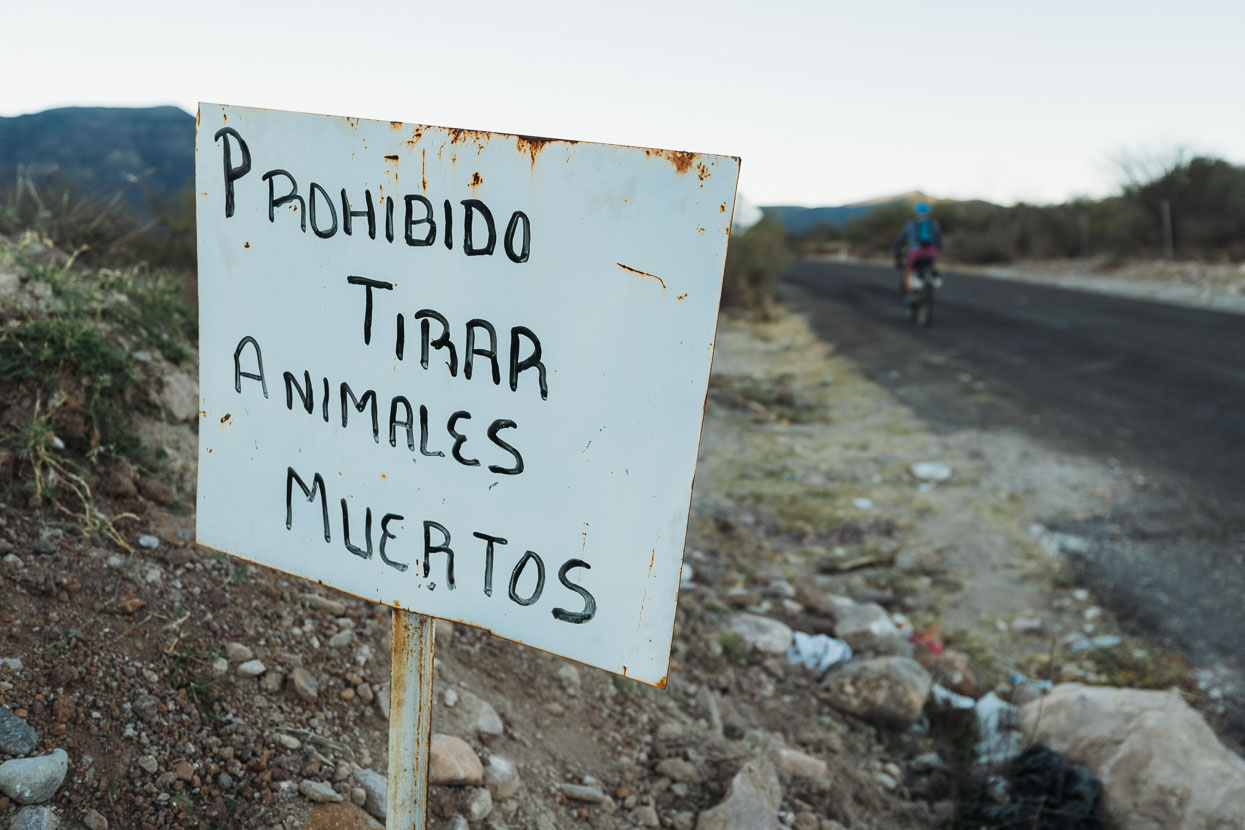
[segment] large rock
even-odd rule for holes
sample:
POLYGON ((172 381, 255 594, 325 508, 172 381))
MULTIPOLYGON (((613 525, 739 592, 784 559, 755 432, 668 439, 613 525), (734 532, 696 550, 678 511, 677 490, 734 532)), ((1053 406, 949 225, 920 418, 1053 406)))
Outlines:
POLYGON ((475 752, 465 741, 458 737, 436 733, 431 738, 429 768, 429 780, 431 784, 437 784, 455 786, 482 786, 484 773, 483 766, 475 752))
POLYGON ((1043 743, 1093 771, 1104 784, 1103 808, 1117 825, 1131 830, 1245 828, 1245 761, 1224 747, 1203 719, 1174 693, 1062 684, 1045 697, 1026 704, 1021 711, 1021 725, 1026 737, 1043 743))
POLYGON ((348 802, 314 804, 309 813, 306 822, 300 826, 300 830, 384 830, 384 826, 368 815, 358 806, 348 802))
POLYGON ((793 639, 793 632, 790 627, 778 620, 748 613, 739 613, 731 619, 730 630, 740 637, 748 646, 764 653, 779 655, 785 654, 793 639))
POLYGON ((725 798, 716 806, 700 814, 695 830, 779 830, 778 812, 782 798, 782 789, 773 765, 767 760, 759 758, 748 762, 733 778, 725 798))
POLYGON ((932 684, 931 676, 913 659, 899 655, 846 662, 831 670, 823 683, 826 698, 835 708, 881 726, 904 730, 918 720, 932 684))
POLYGON ((870 652, 883 655, 902 654, 911 654, 912 648, 886 611, 881 606, 871 603, 860 604, 851 603, 840 605, 836 609, 835 636, 845 641, 858 653, 870 652))
POLYGON ((56 749, 52 754, 33 758, 13 759, 0 764, 0 791, 20 804, 37 804, 50 800, 61 785, 68 770, 68 756, 63 749, 56 749))
POLYGON ((22 719, 10 712, 7 708, 0 706, 0 754, 23 756, 33 751, 37 743, 37 732, 22 719))

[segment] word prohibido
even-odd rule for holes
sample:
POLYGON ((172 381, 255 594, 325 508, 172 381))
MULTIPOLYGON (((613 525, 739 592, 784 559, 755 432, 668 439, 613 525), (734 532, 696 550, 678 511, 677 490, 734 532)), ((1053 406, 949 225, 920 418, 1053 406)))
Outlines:
MULTIPOLYGON (((439 210, 425 194, 407 194, 401 197, 401 209, 393 197, 380 194, 378 207, 371 190, 363 189, 363 208, 352 202, 346 187, 339 188, 337 199, 322 183, 311 181, 305 192, 300 192, 298 179, 289 169, 271 168, 260 177, 267 186, 267 213, 270 223, 275 224, 278 209, 287 206, 297 212, 300 230, 305 234, 309 225, 316 238, 330 239, 340 231, 347 236, 356 235, 355 220, 366 220, 368 238, 375 240, 382 220, 384 240, 392 244, 400 236, 409 247, 431 247, 440 239, 447 250, 454 250, 456 212, 461 224, 461 248, 466 256, 491 256, 497 251, 499 238, 503 252, 513 263, 525 263, 529 259, 531 244, 531 220, 523 211, 512 211, 504 230, 500 233, 492 210, 480 199, 462 199, 456 207, 450 199, 443 199, 439 210)), ((231 219, 236 209, 236 184, 252 171, 252 154, 248 144, 238 131, 231 127, 222 127, 213 136, 220 145, 224 179, 224 214, 231 219)))

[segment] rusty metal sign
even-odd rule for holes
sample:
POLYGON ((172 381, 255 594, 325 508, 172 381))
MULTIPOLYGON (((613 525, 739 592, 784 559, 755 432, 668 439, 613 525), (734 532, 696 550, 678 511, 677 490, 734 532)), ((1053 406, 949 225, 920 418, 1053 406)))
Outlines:
POLYGON ((196 166, 199 259, 201 410, 197 532, 201 544, 378 602, 466 624, 647 683, 664 685, 690 499, 739 164, 736 158, 207 104, 198 115, 196 166))

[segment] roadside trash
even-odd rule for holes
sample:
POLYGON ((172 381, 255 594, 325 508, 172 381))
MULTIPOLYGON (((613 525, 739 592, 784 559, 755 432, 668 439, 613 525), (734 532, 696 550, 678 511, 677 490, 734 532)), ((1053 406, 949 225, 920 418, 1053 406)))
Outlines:
POLYGON ((794 635, 793 642, 787 652, 787 658, 790 663, 803 665, 821 673, 836 664, 850 659, 853 653, 849 644, 842 640, 823 634, 812 635, 796 631, 794 635))
POLYGON ((970 697, 958 694, 938 684, 934 684, 931 688, 930 700, 934 707, 942 709, 948 709, 971 710, 976 708, 978 702, 970 697))
POLYGON ((1002 782, 1001 793, 992 792, 999 781, 989 782, 980 790, 967 796, 961 803, 960 824, 966 827, 1023 827, 1038 830, 1102 830, 1104 825, 1098 809, 1103 790, 1102 784, 1083 766, 1070 763, 1061 755, 1041 744, 1035 744, 1018 757, 1011 767, 1009 778, 1002 782))
POLYGON ((978 763, 988 766, 1001 766, 1017 756, 1024 750, 1024 738, 1019 729, 1019 708, 1004 701, 991 691, 977 701, 975 707, 978 723, 978 741, 975 748, 978 763))
POLYGON ((909 640, 917 650, 935 654, 941 653, 944 648, 944 643, 936 626, 931 626, 924 629, 912 632, 909 636, 909 640))

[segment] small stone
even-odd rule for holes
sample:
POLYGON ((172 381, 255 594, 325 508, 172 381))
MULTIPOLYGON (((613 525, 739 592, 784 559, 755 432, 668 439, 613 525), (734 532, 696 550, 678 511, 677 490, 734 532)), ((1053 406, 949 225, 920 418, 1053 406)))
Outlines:
POLYGON ((356 637, 352 629, 346 629, 335 634, 329 639, 328 644, 330 648, 342 648, 352 643, 356 637))
POLYGON ((243 663, 252 660, 255 656, 251 648, 239 642, 230 642, 225 645, 225 656, 228 661, 232 663, 243 663))
POLYGON ((505 800, 515 795, 521 787, 521 779, 516 765, 509 760, 500 756, 492 755, 484 768, 484 780, 496 800, 505 800))
POLYGON ((346 607, 343 602, 323 597, 313 594, 303 594, 301 597, 307 605, 320 611, 324 611, 333 616, 341 616, 346 612, 346 607))
POLYGON ((459 699, 459 694, 455 689, 450 688, 445 690, 443 697, 444 702, 446 706, 451 708, 455 706, 459 699))
POLYGON ((289 750, 297 750, 302 747, 302 743, 294 736, 284 733, 277 733, 274 737, 275 742, 280 746, 289 750))
POLYGON ((48 555, 56 553, 57 547, 55 542, 47 538, 40 538, 33 546, 33 553, 41 555, 48 555))
POLYGON ((829 768, 826 762, 801 752, 786 748, 779 749, 778 756, 782 771, 791 778, 812 781, 825 781, 829 775, 829 768))
POLYGON ((885 789, 889 791, 894 789, 898 786, 896 779, 887 773, 883 772, 879 772, 874 775, 876 781, 885 789))
POLYGON ((634 810, 632 816, 635 823, 642 827, 651 828, 656 828, 660 826, 660 820, 656 810, 652 805, 641 805, 634 810))
POLYGON ((358 806, 362 806, 366 803, 367 793, 363 787, 351 787, 350 794, 350 802, 358 806))
POLYGON ((89 809, 83 816, 82 823, 86 826, 88 830, 108 830, 109 825, 107 819, 97 811, 93 809, 89 809))
POLYGON ((366 798, 362 805, 367 812, 378 819, 385 820, 387 813, 387 777, 370 769, 356 767, 353 771, 353 777, 356 784, 365 791, 366 798))
POLYGON ((284 679, 283 673, 276 669, 265 672, 260 681, 261 690, 268 694, 275 694, 279 692, 282 686, 284 679))
POLYGON ((734 616, 730 623, 730 630, 740 637, 748 646, 764 653, 779 655, 785 654, 794 636, 791 628, 781 621, 749 613, 742 613, 734 616))
POLYGON ((37 732, 22 719, 18 717, 4 707, 0 705, 0 754, 19 756, 27 755, 35 749, 38 739, 37 732))
POLYGON ((19 658, 0 658, 0 671, 4 671, 14 673, 20 672, 23 666, 23 661, 19 658))
POLYGON ((469 791, 467 800, 468 818, 470 822, 479 822, 486 818, 493 810, 493 800, 489 789, 482 787, 469 791))
POLYGON ((189 782, 194 778, 195 772, 193 765, 189 761, 183 760, 174 765, 174 773, 177 779, 189 782))
POLYGON ((63 749, 57 749, 49 755, 9 760, 0 765, 0 791, 20 804, 37 804, 49 800, 59 789, 68 770, 68 755, 63 749))
POLYGON ((153 755, 140 755, 137 760, 138 766, 148 773, 152 774, 156 773, 159 768, 157 760, 153 755))
POLYGON ((319 683, 312 674, 302 667, 296 667, 291 673, 290 678, 291 682, 290 686, 298 697, 309 703, 317 701, 319 683))
POLYGON ((431 740, 429 763, 429 783, 453 786, 480 786, 483 782, 483 766, 475 752, 466 742, 456 736, 434 733, 431 740))
POLYGON ((912 465, 910 469, 913 476, 923 482, 944 482, 950 479, 953 474, 952 469, 943 462, 919 462, 912 465))
POLYGON ((775 770, 769 762, 761 759, 754 759, 746 764, 732 780, 725 798, 718 805, 701 813, 696 826, 698 830, 776 830, 779 826, 777 814, 782 798, 782 789, 775 770))
POLYGON ((257 659, 250 660, 240 665, 237 670, 239 675, 245 677, 256 677, 262 674, 266 671, 266 667, 262 661, 257 659))
POLYGON ((371 704, 374 700, 374 693, 370 685, 366 682, 360 684, 356 687, 356 691, 360 700, 365 704, 371 704))
POLYGON ((574 696, 578 691, 580 684, 580 679, 578 671, 573 665, 565 664, 555 672, 555 676, 562 686, 564 691, 570 696, 574 696))
POLYGON ((559 787, 562 792, 569 800, 595 804, 603 803, 606 799, 605 792, 596 787, 564 783, 559 787))
POLYGON ((148 549, 155 549, 159 547, 160 541, 158 537, 149 534, 139 535, 138 542, 139 546, 148 549))
POLYGON ((1010 627, 1013 633, 1025 635, 1032 634, 1038 634, 1042 632, 1043 624, 1040 619, 1028 617, 1018 617, 1012 620, 1010 627))
POLYGON ((328 783, 309 779, 305 779, 300 782, 299 791, 303 796, 316 803, 334 803, 343 801, 342 796, 335 791, 328 783))
POLYGON ((470 830, 470 826, 468 820, 462 816, 457 814, 450 817, 438 830, 470 830))
POLYGON ((227 659, 223 657, 217 657, 210 666, 210 671, 214 677, 222 677, 228 673, 229 663, 227 659))
POLYGON ((656 772, 674 781, 692 784, 699 783, 701 779, 699 772, 694 764, 686 760, 678 758, 666 758, 657 765, 656 772))
POLYGON ((15 554, 10 553, 5 555, 2 561, 8 567, 15 569, 19 569, 24 566, 23 560, 15 554))
POLYGON ((124 614, 131 615, 142 609, 145 605, 144 601, 135 597, 130 597, 117 603, 116 607, 124 614))
POLYGON ((62 825, 52 807, 25 807, 17 815, 9 826, 9 830, 57 830, 62 825))

